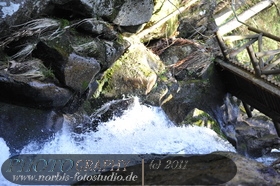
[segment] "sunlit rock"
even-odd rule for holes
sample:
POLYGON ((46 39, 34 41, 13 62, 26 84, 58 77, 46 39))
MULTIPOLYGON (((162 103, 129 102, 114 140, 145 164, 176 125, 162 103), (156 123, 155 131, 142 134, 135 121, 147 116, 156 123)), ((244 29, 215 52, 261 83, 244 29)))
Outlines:
POLYGON ((95 75, 99 72, 100 68, 100 66, 98 62, 93 58, 88 58, 76 55, 77 54, 70 54, 68 60, 68 62, 64 69, 65 78, 65 82, 66 86, 70 87, 77 91, 81 93, 85 91, 91 81, 95 81, 94 80, 95 75))
POLYGON ((113 23, 118 25, 121 26, 135 26, 140 25, 149 21, 152 15, 152 13, 154 9, 154 4, 152 0, 146 0, 140 1, 136 0, 133 0, 129 1, 125 1, 125 2, 121 7, 121 8, 113 22, 113 23))
POLYGON ((168 18, 167 20, 166 18, 176 11, 179 12, 178 10, 180 2, 177 0, 169 1, 161 0, 157 0, 153 2, 155 3, 153 12, 151 17, 149 21, 144 27, 145 30, 141 33, 140 31, 139 35, 143 42, 149 42, 150 40, 162 38, 168 38, 177 35, 176 31, 178 26, 178 14, 168 18))
POLYGON ((104 74, 102 78, 99 82, 99 87, 94 97, 103 96, 110 98, 119 98, 123 95, 137 95, 141 96, 149 94, 156 84, 157 76, 159 74, 164 70, 164 66, 158 57, 150 51, 145 48, 145 46, 136 40, 134 42, 131 37, 129 41, 131 45, 126 53, 113 64, 104 74))

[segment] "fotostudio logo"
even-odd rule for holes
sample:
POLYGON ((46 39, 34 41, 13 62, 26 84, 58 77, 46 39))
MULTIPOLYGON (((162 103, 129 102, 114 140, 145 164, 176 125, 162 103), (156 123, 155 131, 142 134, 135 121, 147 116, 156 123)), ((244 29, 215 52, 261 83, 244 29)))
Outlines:
POLYGON ((151 185, 163 184, 174 185, 214 185, 226 183, 234 177, 237 169, 235 163, 229 158, 219 155, 214 154, 204 155, 182 155, 130 154, 126 155, 116 154, 105 155, 97 154, 86 155, 68 154, 42 154, 38 155, 30 154, 12 156, 3 163, 1 170, 4 177, 11 182, 23 185, 64 185, 88 183, 98 185, 142 185, 146 184, 151 185), (194 170, 201 170, 199 177, 195 175, 194 170))

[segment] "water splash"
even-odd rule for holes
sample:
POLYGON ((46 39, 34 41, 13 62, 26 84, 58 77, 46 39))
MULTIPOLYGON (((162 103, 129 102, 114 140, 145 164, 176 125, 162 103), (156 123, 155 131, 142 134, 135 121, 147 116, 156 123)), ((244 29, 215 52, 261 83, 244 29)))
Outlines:
MULTIPOLYGON (((82 134, 73 133, 69 124, 66 120, 61 131, 56 133, 54 137, 44 144, 31 143, 22 149, 21 154, 115 154, 144 154, 149 153, 168 154, 166 153, 173 154, 177 153, 184 154, 205 154, 217 151, 235 151, 234 147, 229 143, 221 138, 212 130, 204 127, 192 126, 177 127, 170 121, 160 107, 151 107, 140 104, 139 100, 135 99, 134 103, 129 109, 125 111, 121 117, 115 117, 110 121, 99 124, 97 132, 90 131, 82 134), (80 142, 77 138, 82 139, 80 142), (41 149, 37 147, 41 145, 41 149)), ((1 160, 4 161, 9 155, 8 148, 3 140, 0 141, 1 149, 1 160)), ((2 182, 2 177, 0 180, 2 182)))
MULTIPOLYGON (((8 159, 10 155, 9 150, 9 148, 3 138, 0 138, 0 147, 1 151, 0 149, 1 154, 0 159, 0 163, 1 167, 2 165, 4 162, 4 161, 8 159)), ((5 179, 2 175, 2 171, 0 174, 0 185, 4 186, 15 185, 17 184, 13 184, 5 179)))
POLYGON ((120 117, 116 117, 109 121, 108 122, 100 123, 97 128, 97 132, 90 131, 82 134, 78 134, 71 132, 70 126, 66 121, 61 132, 56 134, 55 138, 44 144, 43 148, 38 149, 38 144, 34 143, 30 144, 23 149, 21 153, 70 153, 79 154, 83 153, 102 154, 125 153, 130 154, 153 153, 158 153, 162 154, 169 153, 188 153, 203 154, 210 153, 214 151, 235 151, 233 147, 226 141, 217 136, 215 132, 207 128, 192 126, 178 127, 173 124, 159 107, 152 107, 141 105, 138 99, 135 99, 133 106, 129 109, 120 117), (77 140, 77 138, 82 139, 81 141, 77 140))

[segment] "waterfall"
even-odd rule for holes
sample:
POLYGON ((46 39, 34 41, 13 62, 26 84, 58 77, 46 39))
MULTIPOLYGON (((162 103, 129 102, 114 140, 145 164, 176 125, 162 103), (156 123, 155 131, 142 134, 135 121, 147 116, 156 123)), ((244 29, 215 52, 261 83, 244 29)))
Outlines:
MULTIPOLYGON (((115 117, 108 122, 100 123, 96 131, 89 131, 85 133, 79 134, 72 132, 70 127, 69 120, 65 120, 62 130, 55 134, 53 138, 43 144, 38 144, 34 142, 29 144, 22 149, 21 154, 144 154, 148 153, 169 154, 205 154, 217 151, 235 151, 234 147, 228 142, 218 136, 215 132, 208 128, 188 125, 186 126, 179 127, 170 121, 160 107, 154 107, 141 104, 136 97, 133 105, 126 110, 121 117, 115 117)), ((4 140, 0 137, 1 155, 0 164, 9 157, 9 149, 4 140)), ((1 185, 10 185, 10 182, 6 181, 1 174, 0 179, 1 185)))

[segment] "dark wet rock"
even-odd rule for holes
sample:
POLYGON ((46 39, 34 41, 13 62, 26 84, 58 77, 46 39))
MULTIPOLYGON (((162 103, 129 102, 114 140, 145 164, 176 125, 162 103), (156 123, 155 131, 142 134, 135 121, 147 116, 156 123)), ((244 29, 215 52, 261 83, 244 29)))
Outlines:
MULTIPOLYGON (((38 59, 34 58, 32 59, 19 62, 14 60, 9 60, 8 62, 9 64, 5 66, 4 64, 2 67, 5 68, 4 71, 6 70, 7 74, 10 73, 10 75, 16 78, 19 76, 22 76, 28 78, 36 78, 42 80, 44 80, 49 78, 53 78, 55 77, 51 77, 51 74, 47 74, 47 70, 49 70, 44 66, 42 61, 38 59)), ((54 81, 56 80, 54 79, 53 79, 54 81)))
POLYGON ((223 185, 227 186, 246 185, 261 185, 265 186, 270 185, 276 185, 280 184, 280 174, 273 168, 265 165, 261 163, 238 154, 230 152, 217 152, 217 154, 219 154, 229 158, 234 161, 237 167, 237 173, 233 179, 223 185))
POLYGON ((90 0, 52 0, 52 2, 55 6, 57 10, 58 15, 60 11, 61 12, 64 12, 64 16, 68 15, 69 19, 72 16, 78 17, 79 16, 86 18, 87 17, 100 17, 105 20, 112 21, 113 21, 120 10, 120 9, 124 3, 123 1, 111 0, 102 0, 98 1, 90 0))
POLYGON ((103 38, 109 40, 113 40, 118 38, 116 37, 120 37, 116 31, 115 32, 114 27, 107 22, 99 20, 98 20, 95 18, 92 18, 88 19, 84 19, 81 23, 77 25, 77 29, 80 29, 86 32, 95 37, 98 37, 103 38))
POLYGON ((69 18, 74 17, 99 17, 106 21, 111 22, 119 26, 131 26, 140 25, 149 21, 153 11, 153 1, 151 0, 139 1, 135 0, 129 1, 105 0, 98 1, 86 0, 77 0, 79 1, 71 0, 52 0, 52 4, 54 5, 54 9, 59 17, 69 18), (60 11, 65 13, 64 15, 59 13, 60 11))
MULTIPOLYGON (((0 88, 1 86, 0 99, 4 102, 10 102, 16 104, 25 105, 30 107, 43 108, 50 108, 54 107, 61 108, 66 105, 66 104, 71 98, 73 93, 67 89, 63 88, 56 84, 52 81, 44 81, 36 80, 36 77, 39 74, 29 73, 31 74, 26 73, 22 74, 10 74, 6 72, 2 71, 0 75, 0 88), (31 79, 33 75, 35 78, 31 79)), ((40 73, 38 77, 41 77, 40 73)))
POLYGON ((113 63, 121 57, 130 45, 129 41, 123 40, 119 42, 115 41, 104 41, 105 45, 105 58, 106 60, 102 63, 102 67, 103 69, 107 69, 112 66, 113 63))
POLYGON ((246 114, 246 116, 243 116, 244 120, 252 126, 255 127, 259 127, 268 129, 269 133, 273 135, 277 135, 277 132, 275 128, 274 124, 270 118, 258 112, 255 112, 257 113, 253 116, 255 117, 248 118, 246 114))
MULTIPOLYGON (((95 39, 93 33, 86 35, 74 29, 70 29, 71 23, 66 20, 58 20, 46 18, 32 20, 23 24, 14 32, 8 37, 4 37, 0 42, 1 48, 5 50, 0 50, 1 56, 0 60, 1 70, 8 69, 8 73, 2 72, 5 76, 10 73, 24 77, 28 76, 28 80, 25 78, 24 83, 17 87, 7 88, 12 84, 4 85, 8 91, 1 93, 6 95, 10 92, 17 92, 10 95, 18 95, 22 88, 28 92, 31 96, 26 96, 23 92, 24 101, 18 101, 23 97, 17 99, 13 99, 13 103, 19 102, 19 104, 33 104, 37 107, 51 107, 62 107, 68 105, 64 109, 73 112, 73 107, 79 107, 84 99, 92 95, 96 88, 96 77, 101 70, 104 71, 108 68, 122 55, 129 45, 127 41, 122 39, 121 36, 117 35, 109 24, 104 22, 91 22, 92 26, 96 28, 97 34, 104 34, 108 36, 107 40, 112 36, 113 41, 100 40, 97 36, 95 39), (50 103, 49 95, 58 95, 51 91, 61 92, 62 94, 53 99, 53 103, 50 103), (32 63, 38 59, 34 58, 40 59, 43 63, 38 64, 32 63), (5 64, 5 60, 9 60, 9 65, 5 64), (49 76, 47 81, 42 81, 47 78, 43 76, 49 76), (72 91, 78 93, 78 95, 73 95, 72 91), (34 92, 30 93, 29 92, 35 87, 34 92), (29 102, 33 100, 38 100, 33 103, 29 102), (103 29, 97 30, 101 26, 103 29), (27 82, 30 81, 31 85, 27 82), (110 36, 109 31, 112 35, 110 36)), ((7 80, 2 81, 12 82, 15 79, 7 80)), ((86 21, 84 19, 81 23, 86 21)))
POLYGON ((38 58, 42 60, 45 66, 52 69, 55 76, 59 81, 61 84, 65 85, 65 79, 64 68, 68 62, 68 58, 69 56, 73 51, 73 49, 71 48, 69 35, 65 34, 64 34, 60 36, 62 37, 55 38, 54 40, 46 41, 41 41, 38 43, 36 48, 32 53, 33 56, 38 58))
MULTIPOLYGON (((104 63, 106 64, 106 47, 104 41, 96 38, 94 38, 89 42, 83 43, 79 43, 72 47, 77 54, 94 58, 99 61, 100 65, 101 63, 101 67, 106 65, 102 65, 104 63)), ((102 69, 106 70, 108 68, 104 67, 102 69)))
POLYGON ((89 83, 94 79, 95 75, 100 71, 100 66, 98 62, 93 58, 81 56, 74 53, 72 53, 73 49, 70 45, 69 39, 69 35, 66 34, 53 40, 44 42, 39 42, 36 49, 33 53, 34 55, 42 60, 47 67, 53 69, 55 75, 60 83, 82 94, 88 87, 89 83))
POLYGON ((47 15, 52 15, 54 11, 54 7, 51 3, 51 0, 43 0, 36 2, 38 1, 28 0, 5 0, 0 2, 0 28, 1 38, 8 36, 13 32, 19 28, 22 24, 32 20, 44 17, 47 15))
POLYGON ((190 40, 180 39, 176 39, 174 40, 169 40, 168 42, 160 41, 152 46, 150 47, 154 52, 159 53, 162 61, 167 65, 169 71, 172 75, 174 81, 169 80, 165 82, 167 88, 165 94, 161 96, 160 100, 161 106, 172 121, 178 124, 182 122, 186 117, 195 107, 208 113, 212 116, 214 107, 223 103, 224 92, 222 83, 217 75, 215 75, 215 69, 213 64, 212 64, 210 52, 200 45, 190 40), (168 43, 173 43, 170 45, 166 44, 168 43), (169 56, 172 52, 172 57, 169 56))
POLYGON ((0 103, 0 109, 1 113, 0 118, 0 135, 6 142, 12 154, 17 154, 23 147, 31 142, 36 142, 40 143, 48 139, 53 136, 53 134, 61 129, 64 120, 62 114, 52 110, 42 110, 12 105, 10 104, 0 103))
POLYGON ((274 148, 279 148, 280 146, 280 139, 277 135, 273 134, 271 134, 269 130, 267 128, 261 127, 256 127, 248 125, 243 125, 241 128, 240 123, 236 123, 240 126, 236 127, 235 128, 235 133, 237 143, 236 146, 237 151, 241 154, 251 157, 260 157, 268 153, 274 148))
POLYGON ((102 40, 95 38, 88 42, 84 43, 73 46, 74 51, 79 54, 82 55, 95 58, 100 64, 101 70, 100 68, 101 72, 102 72, 106 70, 110 67, 111 67, 114 62, 124 53, 129 46, 131 44, 125 40, 115 40, 111 41, 107 40, 102 40))
POLYGON ((57 36, 58 32, 60 34, 65 31, 60 27, 62 26, 60 21, 53 19, 47 18, 43 18, 41 19, 35 19, 24 23, 18 26, 14 26, 12 27, 16 30, 10 33, 10 35, 1 38, 0 43, 0 49, 3 49, 8 56, 6 57, 12 58, 10 59, 21 61, 19 60, 24 59, 29 56, 36 47, 41 38, 42 41, 43 40, 49 39, 50 40, 57 36))
MULTIPOLYGON (((89 116, 85 113, 83 111, 74 113, 74 114, 69 115, 65 118, 69 118, 71 125, 72 130, 75 134, 79 134, 93 131, 97 131, 97 129, 98 125, 102 122, 106 122, 115 118, 115 117, 119 117, 122 116, 125 111, 133 104, 134 100, 134 98, 123 98, 125 99, 113 100, 108 102, 102 105, 97 109, 93 111, 91 115, 89 116)), ((75 139, 79 141, 81 141, 84 137, 75 135, 75 139)))
POLYGON ((221 107, 223 111, 223 121, 221 121, 226 136, 230 136, 232 140, 231 143, 237 148, 237 152, 245 156, 252 157, 260 157, 270 152, 274 148, 280 148, 280 139, 276 133, 275 129, 271 130, 273 124, 269 121, 265 121, 261 124, 255 121, 254 117, 251 118, 241 117, 240 111, 237 103, 235 99, 234 99, 228 94, 225 98, 224 105, 221 107))
MULTIPOLYGON (((115 117, 121 117, 125 110, 126 110, 131 106, 134 101, 134 98, 123 98, 125 99, 115 100, 111 101, 103 105, 92 114, 91 117, 93 120, 97 120, 100 122, 106 122, 110 120, 115 117)), ((97 121, 92 121, 95 122, 97 121)))

